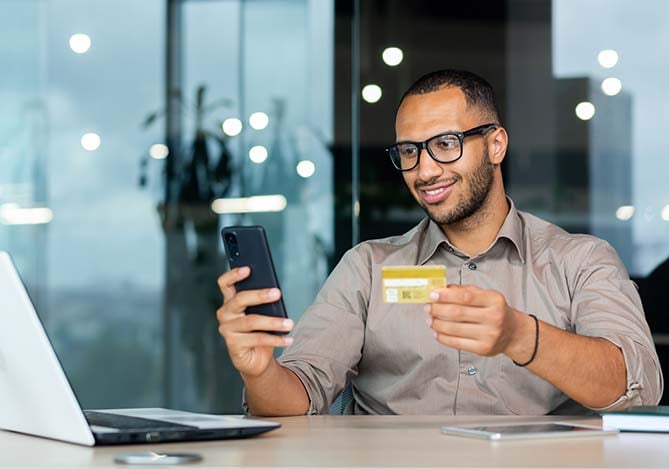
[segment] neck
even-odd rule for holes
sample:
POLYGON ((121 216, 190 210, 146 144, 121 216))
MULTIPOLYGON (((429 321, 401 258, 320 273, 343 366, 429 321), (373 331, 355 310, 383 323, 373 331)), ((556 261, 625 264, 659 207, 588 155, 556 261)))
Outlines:
POLYGON ((505 195, 504 188, 499 178, 495 178, 489 194, 480 209, 469 217, 458 222, 440 226, 442 230, 451 244, 471 258, 485 251, 495 240, 508 214, 510 207, 505 195))

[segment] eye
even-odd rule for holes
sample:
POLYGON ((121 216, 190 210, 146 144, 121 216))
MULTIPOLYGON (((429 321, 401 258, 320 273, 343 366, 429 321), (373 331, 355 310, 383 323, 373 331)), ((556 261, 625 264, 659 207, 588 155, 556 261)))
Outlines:
POLYGON ((448 135, 449 136, 442 136, 438 138, 432 142, 436 149, 446 151, 456 149, 459 145, 459 141, 456 137, 448 135))
POLYGON ((417 148, 415 145, 409 144, 400 144, 402 145, 398 145, 398 151, 399 155, 403 158, 407 158, 414 157, 417 155, 417 148))

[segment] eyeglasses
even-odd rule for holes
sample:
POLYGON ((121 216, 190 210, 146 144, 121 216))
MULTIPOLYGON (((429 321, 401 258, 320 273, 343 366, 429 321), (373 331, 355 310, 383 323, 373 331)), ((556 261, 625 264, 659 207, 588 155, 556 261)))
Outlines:
POLYGON ((471 129, 461 132, 448 132, 437 135, 422 142, 399 142, 386 148, 394 167, 400 171, 410 171, 418 166, 421 152, 426 149, 431 158, 440 163, 451 163, 456 161, 462 157, 464 138, 474 135, 484 134, 489 130, 499 128, 496 124, 491 123, 475 127, 471 129))

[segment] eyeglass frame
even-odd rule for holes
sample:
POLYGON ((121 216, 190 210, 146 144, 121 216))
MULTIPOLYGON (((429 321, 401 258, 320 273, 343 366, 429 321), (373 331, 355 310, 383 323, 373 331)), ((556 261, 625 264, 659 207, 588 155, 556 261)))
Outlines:
POLYGON ((390 158, 394 168, 402 172, 410 171, 419 166, 422 151, 426 150, 429 156, 435 161, 442 164, 452 163, 459 160, 463 154, 464 138, 475 135, 484 135, 488 130, 501 128, 498 124, 490 123, 482 125, 463 131, 456 131, 444 132, 431 137, 426 140, 421 142, 405 141, 398 142, 384 149, 390 158), (445 136, 454 136, 458 138, 459 143, 460 153, 457 158, 447 161, 441 161, 433 154, 427 143, 435 139, 445 136), (415 165, 409 168, 402 169, 397 166, 391 154, 391 150, 402 144, 410 144, 415 145, 418 149, 418 153, 415 165))

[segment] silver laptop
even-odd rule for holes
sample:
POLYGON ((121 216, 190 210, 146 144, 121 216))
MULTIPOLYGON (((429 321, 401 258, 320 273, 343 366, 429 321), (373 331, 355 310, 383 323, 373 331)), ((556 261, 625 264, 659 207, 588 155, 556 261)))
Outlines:
POLYGON ((246 437, 278 428, 278 423, 244 418, 243 416, 225 416, 178 411, 160 408, 126 409, 83 411, 80 406, 59 362, 11 258, 6 252, 0 251, 0 429, 55 439, 90 446, 94 445, 203 440, 246 437))

